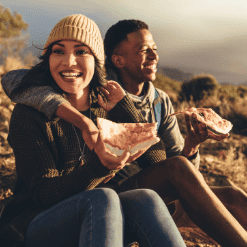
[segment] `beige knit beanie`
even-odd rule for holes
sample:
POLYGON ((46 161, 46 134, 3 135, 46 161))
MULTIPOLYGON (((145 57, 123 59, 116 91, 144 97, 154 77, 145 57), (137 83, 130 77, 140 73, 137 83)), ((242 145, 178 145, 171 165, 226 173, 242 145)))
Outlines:
POLYGON ((102 37, 98 27, 95 22, 83 15, 79 14, 74 14, 76 15, 71 15, 64 18, 57 23, 53 28, 45 44, 43 54, 45 53, 47 47, 54 42, 59 40, 66 39, 70 39, 81 42, 86 45, 90 48, 94 55, 99 61, 103 66, 104 62, 104 50, 102 37))

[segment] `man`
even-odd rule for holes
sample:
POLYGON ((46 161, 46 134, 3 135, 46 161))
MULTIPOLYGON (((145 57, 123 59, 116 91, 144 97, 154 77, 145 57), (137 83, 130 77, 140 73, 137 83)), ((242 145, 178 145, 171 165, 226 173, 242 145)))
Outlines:
MULTIPOLYGON (((138 20, 122 20, 109 28, 105 36, 104 45, 108 62, 107 64, 108 78, 117 80, 129 94, 136 107, 147 121, 151 122, 155 121, 155 95, 155 91, 157 90, 159 94, 159 102, 161 102, 161 121, 158 132, 166 147, 166 154, 168 158, 173 156, 182 155, 186 157, 199 169, 199 152, 198 150, 200 143, 208 139, 222 140, 228 135, 217 136, 208 131, 205 127, 197 124, 197 120, 194 121, 194 131, 191 126, 188 115, 186 118, 186 122, 188 130, 188 134, 183 144, 183 139, 179 130, 176 118, 168 117, 169 113, 173 113, 173 108, 169 98, 164 92, 160 90, 155 89, 151 81, 155 81, 157 69, 156 67, 159 59, 157 52, 157 47, 150 32, 146 23, 138 20)), ((247 215, 247 211, 243 212, 244 205, 246 205, 247 201, 245 192, 237 188, 229 187, 213 187, 212 190, 239 220, 244 219, 242 223, 247 229, 247 218, 242 215, 247 215)))
MULTIPOLYGON (((162 108, 160 126, 158 132, 165 146, 168 159, 162 161, 155 165, 136 169, 136 174, 133 176, 133 170, 129 171, 121 170, 118 177, 113 178, 109 183, 120 182, 115 189, 120 192, 124 190, 138 188, 148 188, 156 190, 162 197, 165 202, 169 203, 175 199, 179 199, 184 208, 190 217, 196 224, 218 242, 224 246, 247 246, 247 235, 245 231, 226 209, 208 187, 199 172, 188 160, 192 160, 195 164, 199 157, 198 150, 200 143, 208 138, 219 140, 223 137, 216 136, 207 130, 205 125, 199 124, 195 115, 193 119, 194 130, 189 120, 188 116, 186 116, 186 122, 188 130, 188 135, 185 139, 184 145, 175 117, 168 117, 168 114, 173 112, 171 103, 167 95, 163 92, 158 90, 162 108), (182 155, 187 158, 174 156, 182 155)), ((125 90, 132 94, 128 96, 132 98, 136 105, 140 105, 140 111, 143 115, 143 119, 149 121, 153 121, 157 115, 153 110, 153 102, 155 98, 152 94, 155 90, 151 82, 155 79, 156 67, 158 61, 157 48, 150 33, 146 24, 139 21, 121 21, 108 30, 105 40, 106 55, 113 68, 118 71, 119 81, 125 90), (113 40, 119 35, 123 35, 114 45, 107 41, 108 37, 113 40), (120 30, 117 34, 113 35, 116 30, 120 30), (153 97, 153 101, 148 100, 149 97, 153 97)), ((12 85, 12 89, 16 86, 16 80, 22 79, 16 76, 22 74, 22 76, 27 72, 21 71, 15 74, 15 78, 10 74, 5 76, 2 81, 4 87, 9 96, 11 92, 5 84, 12 85)), ((50 102, 54 103, 54 96, 42 98, 42 103, 38 102, 38 108, 44 109, 50 98, 53 98, 50 102)), ((246 227, 246 219, 237 214, 242 210, 232 210, 233 215, 246 227)), ((236 207, 229 208, 227 203, 228 195, 226 197, 223 193, 219 193, 221 199, 230 210, 236 207)), ((60 105, 56 112, 58 116, 64 111, 60 109, 66 105, 56 103, 56 107, 60 105)), ((241 191, 236 189, 232 194, 234 199, 243 200, 243 197, 237 197, 237 193, 241 191)), ((20 95, 13 100, 21 102, 20 95)), ((57 101, 65 102, 57 96, 57 101)), ((46 88, 42 90, 47 97, 45 90, 50 90, 46 88)), ((30 97, 27 92, 25 97, 30 97)), ((70 120, 67 114, 68 121, 70 120)))

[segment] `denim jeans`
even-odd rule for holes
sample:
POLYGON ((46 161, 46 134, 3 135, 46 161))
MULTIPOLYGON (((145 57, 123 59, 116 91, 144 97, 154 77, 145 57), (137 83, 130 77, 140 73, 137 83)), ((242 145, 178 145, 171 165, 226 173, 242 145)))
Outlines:
POLYGON ((125 233, 129 235, 133 239, 138 241, 141 247, 161 246, 172 247, 180 247, 185 245, 180 234, 167 209, 161 198, 154 191, 145 189, 135 190, 125 192, 118 194, 111 189, 105 188, 99 188, 77 194, 59 203, 37 215, 30 224, 27 230, 26 237, 26 247, 37 247, 41 246, 52 247, 72 247, 76 246, 83 247, 120 247, 124 246, 124 229, 126 228, 125 233))

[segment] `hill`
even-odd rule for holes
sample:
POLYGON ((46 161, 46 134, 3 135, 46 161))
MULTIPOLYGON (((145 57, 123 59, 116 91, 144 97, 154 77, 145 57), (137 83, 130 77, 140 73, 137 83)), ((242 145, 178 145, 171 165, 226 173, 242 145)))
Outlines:
POLYGON ((225 85, 223 84, 237 85, 235 86, 242 84, 247 85, 247 78, 246 73, 239 73, 233 72, 226 70, 227 71, 209 70, 211 71, 202 69, 183 66, 178 66, 162 65, 162 61, 160 61, 159 64, 158 69, 159 73, 160 73, 171 78, 172 79, 180 81, 185 81, 190 80, 192 76, 203 73, 206 74, 210 74, 214 76, 218 80, 220 84, 225 85))
POLYGON ((176 68, 168 67, 164 66, 162 67, 163 66, 159 67, 158 68, 159 73, 163 74, 163 75, 175 80, 180 81, 186 81, 191 79, 191 77, 195 74, 188 72, 184 72, 183 70, 176 68))

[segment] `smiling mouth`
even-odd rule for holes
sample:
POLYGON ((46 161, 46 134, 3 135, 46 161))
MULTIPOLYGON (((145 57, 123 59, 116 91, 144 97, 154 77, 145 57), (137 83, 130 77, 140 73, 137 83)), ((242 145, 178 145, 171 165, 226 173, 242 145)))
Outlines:
POLYGON ((156 64, 152 64, 150 65, 144 65, 144 68, 146 68, 154 70, 156 69, 156 64))
POLYGON ((73 78, 77 78, 83 75, 82 74, 82 73, 68 72, 60 72, 59 74, 64 78, 72 79, 73 78))

